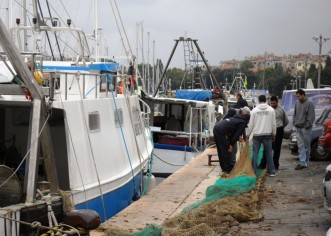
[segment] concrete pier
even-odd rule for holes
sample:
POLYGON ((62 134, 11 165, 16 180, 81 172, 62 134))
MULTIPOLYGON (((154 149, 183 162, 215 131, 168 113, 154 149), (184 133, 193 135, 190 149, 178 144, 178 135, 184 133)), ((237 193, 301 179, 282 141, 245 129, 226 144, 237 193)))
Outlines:
MULTIPOLYGON (((155 224, 160 225, 168 218, 180 212, 186 206, 196 202, 204 198, 206 187, 215 183, 216 179, 220 177, 221 170, 217 161, 212 166, 208 166, 208 161, 207 154, 215 154, 217 149, 207 149, 188 164, 170 176, 144 196, 139 201, 135 202, 103 224, 104 228, 108 225, 116 226, 122 228, 128 229, 132 232, 136 232, 142 230, 148 224, 155 224)), ((95 230, 94 232, 90 233, 91 236, 100 236, 104 234, 95 230)))
MULTIPOLYGON (((293 170, 298 162, 298 157, 292 155, 288 149, 286 140, 284 140, 280 161, 280 167, 275 177, 266 177, 264 184, 260 190, 259 199, 259 210, 263 215, 263 221, 241 223, 237 226, 231 227, 229 231, 226 235, 264 236, 295 235, 325 235, 327 231, 331 226, 331 216, 326 210, 323 205, 323 179, 325 172, 325 168, 331 161, 317 162, 312 160, 308 168, 301 170, 293 170)), ((176 215, 181 212, 183 208, 204 198, 206 188, 214 183, 220 176, 221 171, 218 163, 216 162, 211 166, 207 166, 208 162, 207 153, 203 153, 196 158, 190 163, 169 177, 156 187, 144 197, 127 208, 105 223, 103 226, 113 226, 128 229, 132 232, 136 232, 141 230, 148 224, 155 224, 160 225, 169 217, 176 215)), ((102 236, 102 232, 95 231, 90 234, 96 236, 102 236)))

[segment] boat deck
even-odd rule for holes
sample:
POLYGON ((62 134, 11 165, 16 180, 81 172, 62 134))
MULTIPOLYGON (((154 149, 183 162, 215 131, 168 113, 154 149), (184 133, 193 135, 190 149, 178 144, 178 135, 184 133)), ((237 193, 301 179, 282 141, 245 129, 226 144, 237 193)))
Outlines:
MULTIPOLYGON (((205 191, 208 186, 214 184, 216 180, 220 177, 221 170, 217 162, 209 167, 207 155, 217 153, 216 149, 207 149, 188 164, 170 176, 154 188, 138 201, 135 202, 119 213, 102 225, 105 229, 108 226, 121 228, 130 230, 132 232, 142 231, 146 225, 151 224, 161 225, 166 219, 180 213, 184 207, 203 199, 205 196, 205 191)), ((100 236, 104 233, 96 231, 90 232, 90 236, 100 236)))

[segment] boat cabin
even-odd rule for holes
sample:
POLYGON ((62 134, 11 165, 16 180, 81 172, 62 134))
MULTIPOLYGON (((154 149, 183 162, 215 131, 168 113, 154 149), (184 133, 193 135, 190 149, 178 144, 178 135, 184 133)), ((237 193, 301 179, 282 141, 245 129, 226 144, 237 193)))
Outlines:
POLYGON ((151 114, 154 114, 151 119, 150 124, 153 128, 153 140, 155 144, 169 144, 173 145, 193 147, 198 149, 204 146, 208 143, 208 137, 212 134, 212 130, 215 124, 215 105, 211 102, 207 102, 183 99, 169 98, 147 98, 146 103, 151 107, 151 114))

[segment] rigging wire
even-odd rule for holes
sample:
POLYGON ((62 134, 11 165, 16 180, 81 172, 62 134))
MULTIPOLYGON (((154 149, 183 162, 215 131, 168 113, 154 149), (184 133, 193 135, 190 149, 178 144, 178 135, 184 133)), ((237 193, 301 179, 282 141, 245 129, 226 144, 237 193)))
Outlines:
MULTIPOLYGON (((113 13, 117 28, 119 32, 121 39, 125 52, 125 53, 128 58, 128 52, 126 46, 125 42, 124 44, 124 39, 123 39, 121 31, 118 20, 116 16, 116 13, 115 13, 113 5, 111 0, 109 0, 110 6, 111 4, 111 8, 113 12, 113 13)), ((132 51, 130 47, 129 49, 130 49, 131 56, 132 55, 132 51)))
MULTIPOLYGON (((143 155, 140 150, 135 132, 134 122, 132 113, 129 113, 129 114, 131 121, 132 130, 134 131, 134 138, 137 151, 140 163, 139 168, 140 166, 141 184, 141 188, 143 184, 143 182, 142 184, 143 178, 143 168, 142 163, 143 155)), ((126 103, 128 106, 128 110, 132 112, 131 108, 129 96, 127 94, 129 93, 124 93, 124 95, 126 99, 126 103)), ((148 155, 148 152, 147 141, 145 135, 143 135, 145 147, 148 155)), ((139 122, 137 123, 141 125, 143 123, 141 114, 139 114, 138 116, 139 122)), ((141 132, 145 132, 146 130, 145 124, 143 129, 141 126, 141 132)), ((130 91, 127 89, 126 87, 126 91, 130 91)), ((149 132, 149 134, 151 138, 151 134, 149 132)))
POLYGON ((116 0, 114 0, 114 1, 116 8, 120 21, 121 25, 125 35, 126 40, 128 44, 128 45, 131 55, 133 55, 133 52, 128 39, 127 35, 122 19, 117 5, 116 0))
MULTIPOLYGON (((60 46, 58 40, 58 38, 56 32, 54 32, 54 34, 56 42, 59 52, 60 56, 60 60, 63 61, 63 59, 64 59, 62 54, 61 53, 60 46)), ((46 0, 47 8, 49 13, 50 19, 51 17, 52 26, 54 26, 54 24, 52 16, 49 5, 49 2, 50 1, 46 0)), ((52 54, 54 60, 54 56, 53 51, 50 44, 51 51, 52 49, 52 54)), ((40 5, 39 0, 38 1, 40 9, 40 13, 41 11, 42 13, 40 5)), ((48 37, 48 32, 47 35, 48 37)))
POLYGON ((134 192, 137 192, 136 187, 134 174, 132 164, 131 158, 128 149, 124 134, 123 129, 122 123, 120 118, 116 102, 115 100, 114 91, 112 91, 112 95, 114 106, 116 112, 118 123, 119 123, 122 136, 123 142, 125 146, 127 155, 129 162, 131 170, 132 178, 133 178, 133 182, 134 192))
MULTIPOLYGON (((50 40, 49 36, 48 31, 44 32, 46 33, 47 40, 51 51, 52 57, 53 58, 54 58, 54 54, 52 46, 50 40)), ((40 3, 40 1, 38 0, 37 2, 39 9, 43 22, 44 22, 44 18, 40 3)), ((61 51, 60 54, 61 56, 61 51)))

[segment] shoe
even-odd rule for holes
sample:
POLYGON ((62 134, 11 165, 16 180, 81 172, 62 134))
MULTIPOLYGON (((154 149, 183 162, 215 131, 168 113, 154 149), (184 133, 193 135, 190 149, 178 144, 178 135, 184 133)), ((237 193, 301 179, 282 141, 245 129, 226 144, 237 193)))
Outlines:
POLYGON ((269 177, 275 177, 276 176, 275 173, 269 173, 269 177))
POLYGON ((305 168, 306 168, 308 167, 298 164, 295 168, 295 170, 301 170, 305 168))

